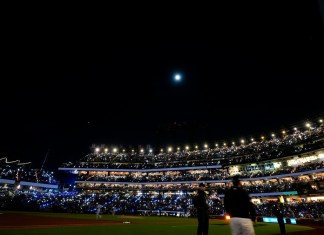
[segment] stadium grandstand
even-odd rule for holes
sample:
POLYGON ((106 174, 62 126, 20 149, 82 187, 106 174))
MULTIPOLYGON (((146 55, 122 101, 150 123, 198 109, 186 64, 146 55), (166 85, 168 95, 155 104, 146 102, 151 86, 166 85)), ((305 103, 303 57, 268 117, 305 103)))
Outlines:
POLYGON ((32 162, 20 162, 20 160, 8 161, 7 157, 2 157, 4 158, 0 158, 0 185, 7 187, 11 185, 15 185, 20 187, 24 186, 28 186, 30 188, 47 188, 54 189, 58 188, 58 183, 55 178, 54 172, 47 171, 42 169, 36 169, 32 168, 32 162))
POLYGON ((293 127, 258 139, 243 139, 231 143, 224 141, 211 145, 205 144, 198 146, 169 147, 155 150, 150 147, 144 148, 125 149, 118 147, 102 145, 98 146, 93 145, 90 153, 83 157, 79 161, 63 163, 57 170, 75 181, 56 181, 49 172, 33 170, 29 167, 30 163, 23 164, 18 161, 10 162, 5 158, 0 159, 0 185, 2 194, 0 196, 0 209, 12 209, 18 201, 21 208, 32 210, 40 210, 82 213, 94 213, 97 203, 103 205, 103 213, 154 215, 195 216, 195 211, 192 205, 192 199, 200 182, 207 184, 211 216, 224 216, 223 199, 224 193, 231 184, 231 178, 235 175, 240 175, 244 188, 248 190, 256 207, 259 217, 273 216, 271 208, 274 202, 279 201, 285 204, 286 216, 292 218, 320 218, 324 212, 324 125, 322 119, 317 119, 293 127), (35 190, 36 186, 43 190, 35 190))

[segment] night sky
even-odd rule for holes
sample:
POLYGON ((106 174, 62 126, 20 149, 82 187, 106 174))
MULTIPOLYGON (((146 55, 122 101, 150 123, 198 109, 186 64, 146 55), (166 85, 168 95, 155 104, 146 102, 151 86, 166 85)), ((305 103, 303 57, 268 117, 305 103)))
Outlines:
POLYGON ((156 150, 169 145, 178 146, 220 142, 222 140, 237 141, 241 138, 257 137, 291 127, 297 123, 323 115, 323 63, 323 21, 315 1, 310 4, 268 8, 265 4, 256 11, 245 6, 244 10, 230 8, 195 12, 194 6, 190 11, 177 12, 156 16, 154 11, 145 17, 122 17, 95 21, 87 24, 72 20, 61 24, 54 20, 43 21, 36 18, 21 19, 4 29, 5 40, 3 53, 0 100, 1 108, 0 158, 5 156, 10 160, 32 161, 35 167, 39 168, 48 152, 45 168, 55 169, 63 162, 74 161, 89 153, 91 144, 102 144, 129 147, 150 145, 156 150), (183 76, 181 82, 174 82, 173 75, 178 72, 183 76))

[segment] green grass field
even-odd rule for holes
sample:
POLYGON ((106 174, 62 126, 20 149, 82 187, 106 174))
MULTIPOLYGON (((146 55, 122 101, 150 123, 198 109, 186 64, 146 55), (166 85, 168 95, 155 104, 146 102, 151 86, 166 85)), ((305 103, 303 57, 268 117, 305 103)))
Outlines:
MULTIPOLYGON (((115 216, 103 215, 101 220, 112 220, 122 222, 130 222, 128 223, 122 223, 105 225, 70 227, 26 229, 16 229, 0 230, 1 235, 46 235, 69 235, 73 234, 82 235, 161 235, 178 235, 182 234, 191 235, 196 235, 197 223, 196 219, 192 218, 159 217, 136 217, 132 218, 120 216, 115 216)), ((230 235, 230 230, 228 221, 218 220, 210 220, 209 234, 214 235, 230 235)), ((258 222, 255 226, 256 235, 270 235, 279 233, 279 228, 278 224, 274 224, 258 222)), ((28 214, 42 215, 42 217, 53 217, 68 218, 90 220, 95 220, 95 215, 75 214, 37 213, 30 213, 28 214)), ((286 227, 287 232, 302 231, 308 230, 313 228, 297 225, 292 225, 288 224, 286 227)))

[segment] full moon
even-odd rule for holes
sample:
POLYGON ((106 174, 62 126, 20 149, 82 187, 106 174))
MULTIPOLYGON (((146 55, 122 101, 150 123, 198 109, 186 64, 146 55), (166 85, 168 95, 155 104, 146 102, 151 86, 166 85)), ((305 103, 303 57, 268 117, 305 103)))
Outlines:
POLYGON ((181 82, 181 75, 180 74, 176 74, 174 77, 175 81, 179 82, 180 80, 181 82))

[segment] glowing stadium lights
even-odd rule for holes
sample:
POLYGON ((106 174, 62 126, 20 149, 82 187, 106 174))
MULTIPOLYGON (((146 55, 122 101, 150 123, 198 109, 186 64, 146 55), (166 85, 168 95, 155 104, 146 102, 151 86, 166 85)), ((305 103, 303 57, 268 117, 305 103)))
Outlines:
MULTIPOLYGON (((253 138, 245 138, 243 137, 239 139, 228 143, 224 142, 215 143, 210 146, 206 143, 203 143, 202 146, 196 145, 191 146, 187 145, 175 147, 169 147, 161 148, 160 151, 161 153, 166 152, 178 151, 176 152, 184 151, 197 150, 202 149, 206 150, 210 148, 219 148, 223 147, 239 145, 243 145, 253 143, 260 140, 253 138)), ((312 124, 312 120, 308 120, 297 127, 292 127, 293 131, 298 132, 300 128, 310 130, 314 128, 318 125, 323 125, 323 118, 317 118, 316 123, 314 121, 312 124), (304 128, 301 127, 304 126, 304 128)), ((290 129, 282 129, 277 132, 270 133, 269 135, 261 135, 260 141, 266 141, 269 139, 279 137, 284 138, 290 134, 290 129)), ((111 152, 116 153, 118 152, 117 148, 112 148, 108 149, 107 147, 103 147, 99 146, 94 148, 94 153, 96 154, 107 153, 111 152)), ((131 150, 132 154, 138 153, 139 150, 143 154, 145 153, 145 149, 136 150, 138 149, 127 150, 123 149, 124 150, 119 150, 124 153, 131 150)), ((153 153, 153 149, 147 149, 147 152, 153 153)), ((155 150, 158 151, 158 149, 155 150)))
MULTIPOLYGON (((177 152, 184 151, 188 151, 199 150, 201 149, 206 150, 210 148, 220 148, 230 146, 236 146, 243 145, 251 143, 255 143, 257 141, 267 141, 273 138, 279 137, 280 138, 285 138, 290 135, 291 129, 282 129, 275 132, 260 136, 260 140, 257 138, 246 138, 242 137, 239 139, 228 143, 224 142, 212 143, 210 147, 207 143, 203 143, 201 146, 197 145, 190 146, 186 145, 175 147, 169 147, 165 146, 165 149, 161 148, 160 153, 167 152, 171 153, 173 151, 177 152)), ((123 149, 118 150, 117 148, 112 148, 112 146, 108 147, 102 146, 94 147, 94 153, 99 155, 100 154, 105 153, 105 154, 113 152, 114 153, 118 153, 118 151, 122 151, 124 154, 126 151, 130 151, 134 154, 138 154, 139 150, 141 154, 145 154, 145 149, 133 149, 129 150, 123 149)), ((323 118, 317 118, 315 121, 311 120, 307 120, 306 122, 298 124, 298 127, 292 127, 293 131, 297 133, 302 129, 311 130, 319 125, 323 127, 323 118)), ((147 149, 147 152, 153 153, 153 149, 147 149)), ((158 148, 154 150, 158 153, 158 148)), ((298 138, 302 138, 300 134, 298 138)))
POLYGON ((311 128, 311 124, 310 123, 306 123, 305 125, 307 128, 311 128))

